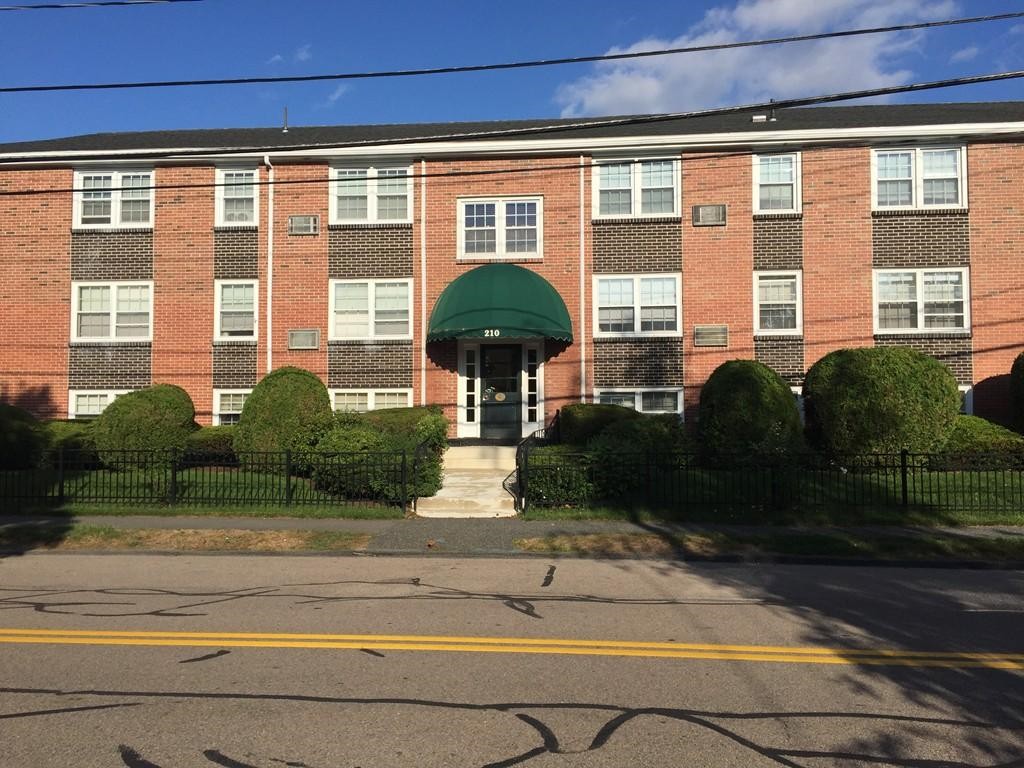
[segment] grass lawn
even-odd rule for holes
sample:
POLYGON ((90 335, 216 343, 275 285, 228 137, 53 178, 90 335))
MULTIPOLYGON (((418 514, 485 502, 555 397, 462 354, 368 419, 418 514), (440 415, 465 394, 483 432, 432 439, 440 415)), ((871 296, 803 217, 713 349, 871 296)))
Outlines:
POLYGON ((135 516, 188 517, 192 516, 211 517, 290 518, 311 519, 403 519, 404 511, 396 506, 353 505, 315 506, 236 505, 182 504, 173 506, 141 503, 69 503, 60 506, 28 505, 4 508, 4 513, 14 515, 67 517, 82 516, 135 516))
POLYGON ((781 532, 777 534, 753 535, 713 532, 702 532, 663 536, 648 534, 620 534, 566 535, 514 540, 515 546, 522 551, 538 553, 580 554, 611 557, 694 557, 739 556, 753 558, 772 555, 809 556, 873 559, 972 560, 988 562, 1024 561, 1024 539, 1004 537, 966 537, 935 535, 924 536, 856 535, 842 532, 806 533, 781 532))

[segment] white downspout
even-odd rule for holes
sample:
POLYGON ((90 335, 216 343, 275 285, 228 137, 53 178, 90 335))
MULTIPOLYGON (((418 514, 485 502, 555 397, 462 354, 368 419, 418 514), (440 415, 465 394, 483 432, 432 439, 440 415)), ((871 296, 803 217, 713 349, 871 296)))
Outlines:
POLYGON ((268 170, 268 197, 267 252, 266 305, 266 320, 265 324, 267 357, 266 362, 266 371, 269 375, 273 368, 273 268, 274 232, 274 183, 275 169, 271 163, 269 155, 264 155, 264 163, 268 170))
POLYGON ((587 341, 586 330, 586 311, 585 246, 585 236, 586 230, 584 185, 585 177, 585 156, 580 154, 579 163, 579 301, 580 311, 579 326, 580 348, 580 402, 586 403, 586 345, 587 341))
POLYGON ((426 351, 427 319, 427 259, 426 236, 426 166, 425 159, 421 159, 420 200, 420 254, 421 280, 420 299, 421 321, 420 379, 421 405, 427 405, 426 381, 426 374, 427 356, 426 351))

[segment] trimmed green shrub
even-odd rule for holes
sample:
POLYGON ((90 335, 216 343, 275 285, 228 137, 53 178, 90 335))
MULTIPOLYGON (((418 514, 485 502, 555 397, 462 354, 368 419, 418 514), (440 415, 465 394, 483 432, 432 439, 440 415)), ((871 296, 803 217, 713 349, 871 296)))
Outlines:
POLYGON ((531 451, 527 476, 527 491, 530 503, 542 506, 558 506, 562 505, 583 506, 594 500, 595 486, 591 478, 591 458, 577 446, 558 444, 541 446, 531 451))
POLYGON ((384 455, 389 450, 387 438, 379 429, 363 421, 356 414, 341 414, 334 425, 320 437, 312 463, 312 476, 315 487, 344 498, 370 499, 383 495, 393 461, 384 455))
POLYGON ((235 429, 233 425, 203 426, 188 436, 186 448, 186 461, 195 466, 200 466, 206 463, 220 466, 224 465, 237 466, 237 458, 234 452, 233 443, 235 429))
POLYGON ((581 446, 588 443, 610 425, 619 421, 636 419, 641 415, 633 409, 618 405, 577 403, 562 407, 559 412, 559 420, 560 442, 567 444, 581 446))
POLYGON ((749 360, 733 360, 717 367, 701 389, 698 427, 702 454, 710 460, 725 460, 734 465, 746 458, 760 458, 785 455, 800 448, 802 443, 802 426, 795 399, 788 385, 774 370, 758 362, 749 360))
POLYGON ((932 469, 995 469, 1024 468, 1024 437, 1004 427, 975 416, 959 415, 956 419, 952 430, 938 457, 932 461, 932 469))
POLYGON ((254 458, 245 455, 252 452, 282 452, 289 449, 295 455, 296 468, 302 469, 302 456, 312 448, 334 422, 328 392, 322 381, 309 371, 293 367, 284 367, 273 371, 259 381, 245 401, 239 422, 235 427, 233 446, 236 454, 244 463, 254 458))
POLYGON ((809 370, 804 384, 805 416, 808 422, 808 436, 816 446, 831 454, 856 453, 895 453, 905 448, 915 453, 928 453, 941 448, 948 438, 959 411, 961 398, 956 381, 948 369, 935 359, 904 346, 837 350, 824 357, 809 370))
POLYGON ((194 421, 195 413, 193 404, 188 394, 179 387, 167 384, 160 384, 119 396, 110 403, 90 427, 101 460, 110 467, 118 467, 125 463, 138 466, 167 464, 171 455, 155 455, 147 452, 167 452, 170 448, 183 452, 189 435, 198 428, 194 421))
POLYGON ((92 421, 56 420, 45 422, 42 426, 46 435, 47 443, 52 450, 63 449, 70 452, 90 451, 95 452, 95 443, 92 433, 92 421))
POLYGON ((618 421, 609 425, 587 445, 594 466, 592 477, 599 497, 610 500, 628 500, 631 504, 643 498, 657 475, 671 470, 677 457, 673 451, 682 447, 684 437, 681 423, 677 418, 674 423, 663 418, 639 415, 638 418, 618 421))
POLYGON ((1010 377, 1010 393, 1012 420, 1013 427, 1019 432, 1024 432, 1024 352, 1015 359, 1011 368, 1010 377))
POLYGON ((46 435, 45 430, 38 420, 27 411, 12 405, 0 403, 0 469, 26 469, 36 466, 41 458, 46 446, 46 435))

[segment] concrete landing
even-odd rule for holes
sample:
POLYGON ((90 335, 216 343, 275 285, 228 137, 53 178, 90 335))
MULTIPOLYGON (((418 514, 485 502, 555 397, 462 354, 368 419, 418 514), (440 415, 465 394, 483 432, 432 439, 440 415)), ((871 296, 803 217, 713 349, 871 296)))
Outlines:
POLYGON ((511 517, 516 514, 512 496, 505 491, 502 484, 509 472, 493 469, 450 469, 445 466, 442 489, 434 496, 417 500, 416 516, 435 518, 482 518, 511 517))
POLYGON ((447 449, 444 458, 444 466, 446 470, 491 470, 504 472, 503 478, 509 474, 515 467, 516 446, 454 446, 447 449))

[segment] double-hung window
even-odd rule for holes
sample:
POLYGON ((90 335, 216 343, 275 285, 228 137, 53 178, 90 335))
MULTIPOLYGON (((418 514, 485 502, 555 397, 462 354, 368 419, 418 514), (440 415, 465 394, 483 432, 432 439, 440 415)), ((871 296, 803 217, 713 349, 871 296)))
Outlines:
POLYGON ((391 408, 404 408, 410 406, 412 399, 412 389, 383 389, 379 390, 331 390, 333 409, 337 412, 363 412, 391 408))
POLYGON ((216 280, 215 285, 215 339, 220 341, 241 340, 255 340, 257 336, 257 320, 258 282, 253 280, 216 280))
POLYGON ((963 147, 912 148, 874 149, 872 168, 875 210, 906 210, 936 208, 966 208, 966 153, 963 147))
POLYGON ((254 168, 218 168, 216 175, 216 210, 215 225, 226 227, 251 226, 258 224, 258 192, 259 170, 254 168))
POLYGON ((367 167, 337 167, 331 169, 332 191, 330 218, 332 224, 387 223, 402 223, 411 221, 412 203, 412 175, 410 166, 367 167))
POLYGON ((594 218, 604 218, 679 216, 680 162, 672 159, 629 159, 601 161, 595 165, 594 204, 594 218))
POLYGON ((153 170, 79 170, 74 173, 74 227, 79 228, 150 228, 153 223, 153 170))
POLYGON ((72 330, 71 337, 73 341, 152 341, 152 315, 151 310, 152 284, 149 280, 117 283, 83 282, 72 282, 72 330))
POLYGON ((459 200, 460 238, 459 257, 464 258, 541 258, 543 250, 543 202, 541 197, 465 199, 459 200))
POLYGON ((753 159, 754 213, 770 214, 775 213, 799 213, 801 209, 800 176, 800 153, 787 154, 755 155, 753 159))
POLYGON ((595 308, 595 337, 634 335, 655 336, 678 336, 680 312, 680 276, 676 274, 663 275, 599 276, 594 278, 595 308))
POLYGON ((331 340, 364 340, 411 339, 412 289, 411 280, 378 279, 374 280, 332 280, 330 284, 330 314, 329 323, 331 340))
POLYGON ((213 424, 218 425, 230 425, 239 423, 244 403, 251 391, 250 389, 243 389, 233 390, 221 389, 214 391, 214 405, 213 424))
POLYGON ((968 330, 970 326, 969 287, 969 271, 965 268, 949 269, 920 269, 874 270, 875 333, 892 334, 923 332, 937 333, 968 330))
POLYGON ((682 402, 681 389, 634 389, 617 388, 595 390, 595 400, 601 404, 618 405, 634 409, 643 413, 682 413, 682 402))
POLYGON ((757 335, 799 335, 802 331, 802 272, 797 271, 760 271, 754 273, 754 328, 757 335))

